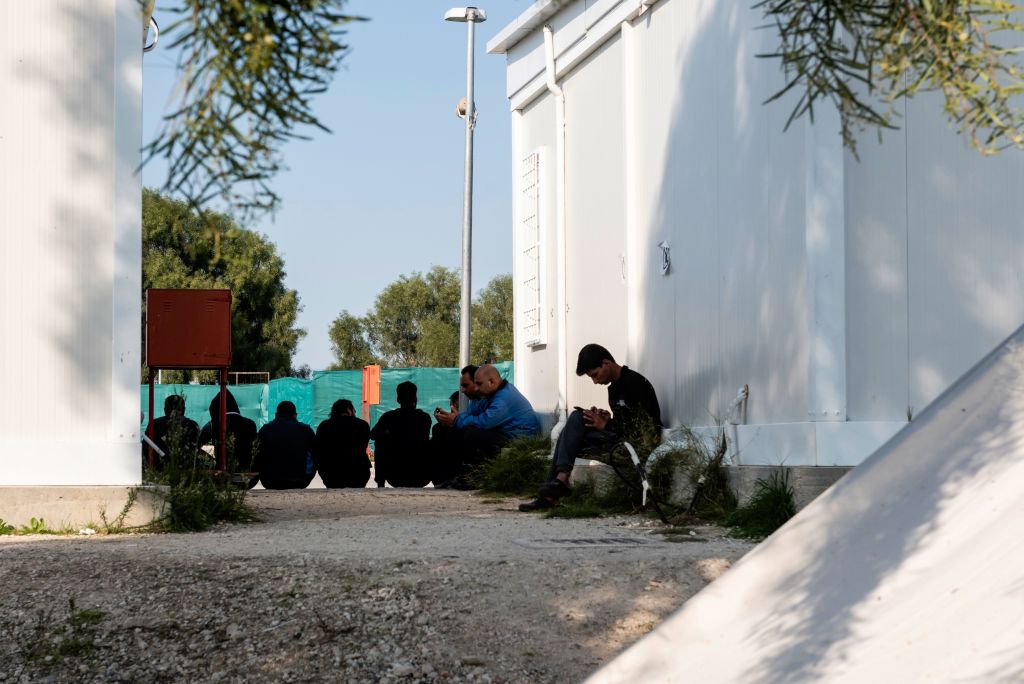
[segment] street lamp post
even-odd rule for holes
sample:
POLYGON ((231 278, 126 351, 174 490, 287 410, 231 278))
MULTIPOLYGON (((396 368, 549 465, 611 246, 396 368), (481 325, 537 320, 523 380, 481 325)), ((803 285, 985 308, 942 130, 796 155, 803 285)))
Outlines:
MULTIPOLYGON (((462 22, 467 24, 467 63, 465 108, 463 113, 461 103, 457 111, 465 120, 465 158, 461 289, 459 365, 462 369, 470 363, 471 309, 471 274, 472 228, 473 132, 476 120, 476 112, 474 100, 474 32, 475 24, 487 20, 484 11, 474 6, 449 9, 444 16, 446 21, 462 22)), ((467 396, 460 393, 460 411, 464 411, 468 402, 467 396)))

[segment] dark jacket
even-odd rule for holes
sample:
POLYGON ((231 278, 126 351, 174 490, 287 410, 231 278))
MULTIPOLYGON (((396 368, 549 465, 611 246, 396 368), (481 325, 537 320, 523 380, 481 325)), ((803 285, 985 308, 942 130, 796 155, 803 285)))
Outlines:
POLYGON ((180 465, 191 467, 193 458, 198 448, 200 429, 196 422, 184 416, 176 419, 169 416, 163 416, 153 420, 154 434, 154 443, 166 454, 162 457, 156 454, 156 469, 161 469, 173 460, 180 465))
POLYGON ((256 462, 262 484, 266 489, 283 489, 306 488, 312 480, 315 473, 314 459, 315 443, 315 434, 309 426, 292 417, 279 417, 262 427, 259 432, 256 462))
POLYGON ((456 417, 455 426, 461 429, 472 427, 484 430, 496 430, 511 437, 536 435, 540 430, 539 421, 528 400, 511 384, 504 379, 495 393, 481 400, 478 405, 456 417))
POLYGON ((400 408, 384 413, 369 434, 374 441, 374 455, 375 481, 382 486, 386 480, 394 487, 424 487, 430 480, 428 450, 430 430, 432 420, 428 414, 416 408, 400 408))
MULTIPOLYGON (((229 412, 227 416, 226 431, 228 466, 230 472, 251 472, 255 468, 253 451, 258 429, 255 422, 235 412, 229 412)), ((212 444, 216 445, 219 435, 216 420, 211 420, 200 430, 199 445, 212 444)))
POLYGON ((326 487, 365 487, 369 479, 370 463, 367 450, 370 434, 369 425, 363 420, 353 416, 342 415, 327 419, 318 426, 314 453, 316 468, 326 487))
MULTIPOLYGON (((608 402, 614 417, 605 428, 614 431, 628 438, 632 432, 639 430, 646 432, 660 431, 663 427, 659 405, 653 385, 642 375, 623 365, 619 379, 608 386, 608 402)), ((660 434, 651 436, 657 438, 660 434)))

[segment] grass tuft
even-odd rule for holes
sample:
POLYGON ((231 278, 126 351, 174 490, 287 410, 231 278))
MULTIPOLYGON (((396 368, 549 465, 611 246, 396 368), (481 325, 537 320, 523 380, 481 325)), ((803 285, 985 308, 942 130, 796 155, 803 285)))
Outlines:
POLYGON ((725 520, 725 524, 733 528, 736 536, 759 539, 770 535, 796 514, 795 496, 794 491, 789 482, 789 472, 781 467, 771 473, 767 479, 759 479, 755 484, 754 494, 749 502, 736 510, 725 520))
POLYGON ((503 495, 516 496, 533 494, 544 479, 550 464, 549 456, 551 446, 549 437, 522 437, 512 441, 492 459, 478 466, 469 474, 470 484, 484 492, 503 495))

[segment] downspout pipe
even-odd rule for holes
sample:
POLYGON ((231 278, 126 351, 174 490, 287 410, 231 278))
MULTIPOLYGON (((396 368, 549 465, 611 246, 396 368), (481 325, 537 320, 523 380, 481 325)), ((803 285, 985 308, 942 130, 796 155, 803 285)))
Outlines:
POLYGON ((567 387, 568 381, 566 323, 566 216, 565 183, 565 95, 557 82, 552 27, 546 24, 543 28, 546 87, 555 100, 556 152, 555 156, 556 204, 556 301, 558 402, 556 408, 558 420, 551 433, 552 442, 556 441, 567 419, 567 387))

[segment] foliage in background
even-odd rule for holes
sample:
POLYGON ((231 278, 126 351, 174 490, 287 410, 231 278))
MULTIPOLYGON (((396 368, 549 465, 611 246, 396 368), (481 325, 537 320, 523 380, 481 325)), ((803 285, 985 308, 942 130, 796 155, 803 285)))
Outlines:
POLYGON ((514 342, 513 319, 513 283, 511 274, 502 274, 494 277, 473 299, 472 312, 471 357, 478 364, 480 360, 497 361, 508 361, 513 359, 514 342))
MULTIPOLYGON (((372 362, 391 367, 455 367, 458 363, 461 285, 458 272, 436 265, 426 275, 419 272, 401 276, 378 293, 372 310, 365 317, 357 317, 344 310, 332 323, 329 332, 335 357, 334 370, 357 369, 372 362)), ((512 360, 513 340, 512 280, 510 274, 495 276, 476 296, 472 309, 471 357, 474 363, 512 360)))
POLYGON ((550 465, 551 442, 547 436, 518 437, 501 450, 497 456, 478 467, 470 473, 469 479, 472 485, 484 492, 507 495, 531 495, 536 493, 538 487, 544 480, 550 465))
POLYGON ((737 536, 761 539, 770 535, 796 514, 795 493, 789 482, 789 472, 781 467, 772 472, 767 479, 758 479, 755 484, 754 491, 750 501, 737 509, 725 519, 725 524, 734 528, 737 536))
POLYGON ((941 92, 949 121, 982 153, 990 154, 1009 146, 1024 147, 1024 116, 1019 97, 1024 91, 1024 83, 1018 51, 1021 41, 1020 5, 1002 0, 763 0, 756 5, 779 33, 781 43, 777 52, 761 56, 780 59, 788 82, 772 100, 793 89, 799 96, 789 121, 806 114, 813 118, 815 104, 830 102, 840 111, 842 138, 847 147, 855 148, 855 131, 865 128, 894 128, 897 115, 892 105, 901 97, 929 91, 941 92))
POLYGON ((164 191, 185 197, 194 208, 216 199, 245 218, 276 208, 280 200, 270 182, 283 167, 281 149, 289 140, 307 138, 298 131, 303 127, 329 131, 313 112, 312 104, 315 96, 327 90, 348 48, 341 41, 348 23, 361 18, 342 13, 344 0, 181 0, 158 7, 178 17, 164 32, 166 49, 179 51, 179 98, 164 118, 163 128, 145 148, 146 161, 158 156, 167 160, 168 174, 164 191))
MULTIPOLYGON (((185 202, 168 198, 147 188, 143 194, 143 249, 142 308, 145 315, 145 290, 149 288, 226 288, 232 291, 233 371, 266 371, 274 378, 290 375, 292 358, 305 331, 295 326, 300 306, 297 292, 286 288, 284 264, 275 247, 265 236, 241 227, 226 215, 209 211, 199 214, 185 202)), ((164 373, 164 382, 184 382, 181 370, 164 373)), ((211 381, 214 372, 208 371, 211 381)))
POLYGON ((330 370, 344 370, 359 369, 367 365, 379 363, 366 339, 363 320, 344 309, 332 323, 328 332, 335 361, 331 366, 330 370))

